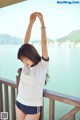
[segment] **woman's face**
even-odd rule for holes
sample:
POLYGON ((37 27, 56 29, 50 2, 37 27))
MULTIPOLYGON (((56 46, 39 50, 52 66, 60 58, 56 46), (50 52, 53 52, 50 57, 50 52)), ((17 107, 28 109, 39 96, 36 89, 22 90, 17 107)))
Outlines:
POLYGON ((34 62, 30 60, 26 57, 21 57, 21 61, 27 66, 31 67, 33 64, 34 66, 34 62))

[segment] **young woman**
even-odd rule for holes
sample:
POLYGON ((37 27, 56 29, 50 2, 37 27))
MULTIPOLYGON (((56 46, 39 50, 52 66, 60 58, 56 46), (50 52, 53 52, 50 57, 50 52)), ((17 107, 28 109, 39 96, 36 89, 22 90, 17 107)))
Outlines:
POLYGON ((31 14, 29 23, 24 40, 24 44, 19 48, 18 55, 18 59, 20 59, 24 64, 24 66, 21 73, 19 85, 18 94, 16 101, 16 109, 17 119, 20 120, 39 120, 40 115, 40 111, 41 107, 43 104, 43 89, 45 82, 48 66, 48 62, 49 60, 47 48, 46 33, 45 28, 46 28, 44 23, 43 16, 41 13, 37 12, 31 14), (32 27, 34 22, 36 21, 36 17, 38 17, 41 25, 41 41, 42 57, 39 54, 35 48, 35 47, 30 44, 29 43, 30 38, 31 34, 32 27))

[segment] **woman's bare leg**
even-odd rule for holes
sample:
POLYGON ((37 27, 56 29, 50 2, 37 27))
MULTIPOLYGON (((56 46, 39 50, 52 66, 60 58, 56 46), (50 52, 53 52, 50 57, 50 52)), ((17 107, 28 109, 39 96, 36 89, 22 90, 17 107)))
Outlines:
POLYGON ((40 112, 36 114, 27 114, 24 120, 39 120, 40 114, 40 112))
POLYGON ((16 106, 15 105, 16 110, 17 120, 24 120, 26 116, 26 114, 25 114, 16 106))

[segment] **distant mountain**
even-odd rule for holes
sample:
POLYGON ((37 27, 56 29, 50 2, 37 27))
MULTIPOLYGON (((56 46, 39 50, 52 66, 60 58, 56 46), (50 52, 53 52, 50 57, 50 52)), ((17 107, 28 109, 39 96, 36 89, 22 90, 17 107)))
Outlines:
MULTIPOLYGON (((54 44, 54 41, 60 42, 60 43, 68 41, 76 43, 80 42, 80 30, 75 30, 73 31, 68 35, 58 39, 54 40, 53 40, 49 38, 47 39, 48 43, 52 42, 51 43, 53 42, 54 44)), ((19 44, 23 43, 23 40, 17 37, 13 37, 7 34, 0 34, 0 44, 19 44)), ((33 41, 32 39, 32 44, 35 43, 40 43, 40 40, 35 40, 33 41)))
POLYGON ((56 39, 56 41, 61 43, 64 42, 68 41, 77 43, 80 42, 80 30, 75 30, 73 31, 68 35, 58 39, 56 39))
POLYGON ((22 43, 22 39, 21 39, 17 37, 13 37, 7 34, 0 34, 0 44, 18 44, 22 43))

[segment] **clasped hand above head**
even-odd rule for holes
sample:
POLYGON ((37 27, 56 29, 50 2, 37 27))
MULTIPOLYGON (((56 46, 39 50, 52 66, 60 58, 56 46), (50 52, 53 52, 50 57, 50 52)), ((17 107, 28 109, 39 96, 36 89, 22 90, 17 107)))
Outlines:
POLYGON ((38 12, 35 12, 31 14, 30 18, 30 22, 33 23, 35 22, 36 18, 37 17, 38 17, 42 26, 44 25, 44 22, 42 13, 38 12))

